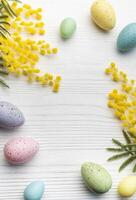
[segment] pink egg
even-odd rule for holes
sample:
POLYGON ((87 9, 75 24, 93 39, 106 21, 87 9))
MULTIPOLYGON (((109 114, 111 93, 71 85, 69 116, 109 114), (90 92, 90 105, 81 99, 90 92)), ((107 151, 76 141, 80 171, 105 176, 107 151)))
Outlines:
POLYGON ((4 153, 6 160, 10 163, 14 165, 17 165, 25 163, 29 161, 37 152, 39 148, 39 145, 37 141, 31 138, 27 137, 15 137, 11 139, 5 144, 4 151, 4 153))

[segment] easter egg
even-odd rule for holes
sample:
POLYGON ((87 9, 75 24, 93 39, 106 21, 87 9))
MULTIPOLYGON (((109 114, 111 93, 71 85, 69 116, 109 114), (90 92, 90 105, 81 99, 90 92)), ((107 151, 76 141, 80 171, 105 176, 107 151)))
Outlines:
POLYGON ((111 4, 106 0, 95 0, 91 7, 90 11, 91 13, 91 17, 94 23, 102 29, 106 31, 108 31, 114 28, 116 22, 116 18, 114 10, 111 4))
POLYGON ((76 29, 76 23, 74 19, 69 17, 67 18, 66 18, 61 22, 60 29, 60 34, 62 38, 67 39, 71 38, 74 33, 76 29))
POLYGON ((87 162, 83 164, 81 168, 81 172, 83 179, 85 183, 85 184, 90 191, 93 191, 97 193, 104 193, 110 190, 110 189, 112 185, 112 180, 110 175, 107 170, 100 165, 95 163, 89 162, 87 162))
POLYGON ((0 127, 8 129, 12 129, 17 128, 17 127, 22 125, 24 122, 25 121, 23 113, 14 105, 8 102, 2 101, 0 103, 0 127))
POLYGON ((118 192, 120 196, 125 197, 131 197, 136 191, 136 176, 126 176, 128 177, 124 177, 121 181, 118 186, 118 192))
POLYGON ((27 200, 40 200, 42 198, 44 191, 44 182, 42 181, 35 181, 31 183, 26 187, 26 189, 24 191, 24 199, 27 200))
POLYGON ((4 153, 6 160, 10 163, 14 165, 17 165, 25 163, 31 159, 37 152, 39 148, 39 145, 37 141, 31 138, 27 137, 14 137, 7 142, 4 147, 4 153))
POLYGON ((130 24, 129 24, 124 28, 123 29, 120 33, 117 40, 117 46, 118 50, 123 52, 128 51, 132 49, 136 46, 136 23, 132 23, 130 24))

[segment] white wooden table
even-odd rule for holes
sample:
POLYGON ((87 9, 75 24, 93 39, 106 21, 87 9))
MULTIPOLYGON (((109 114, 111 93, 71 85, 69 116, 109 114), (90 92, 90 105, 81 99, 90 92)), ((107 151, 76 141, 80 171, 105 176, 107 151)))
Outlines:
POLYGON ((28 183, 34 180, 41 179, 45 181, 46 187, 45 195, 42 199, 51 200, 88 200, 92 199, 113 200, 120 199, 117 195, 117 184, 121 177, 130 173, 130 169, 125 170, 124 172, 119 174, 117 170, 119 166, 120 162, 107 163, 106 159, 108 158, 109 154, 104 148, 111 146, 111 137, 122 139, 121 124, 113 116, 112 112, 107 107, 107 93, 116 86, 109 78, 104 75, 104 69, 111 61, 115 61, 121 69, 127 72, 131 77, 135 78, 136 70, 136 50, 130 53, 123 55, 118 53, 116 49, 116 39, 120 30, 127 24, 131 22, 135 22, 136 16, 136 1, 124 0, 123 1, 111 0, 117 15, 117 24, 115 29, 109 33, 105 33, 96 28, 90 21, 89 16, 89 10, 92 0, 33 0, 29 0, 29 3, 35 6, 43 7, 47 33, 45 39, 60 48, 59 54, 49 59, 41 59, 39 66, 46 71, 62 75, 63 80, 60 92, 56 95, 48 89, 26 83, 23 79, 9 78, 10 90, 0 89, 1 94, 0 99, 9 101, 20 107, 23 111, 26 117, 26 122, 23 127, 13 132, 0 131, 0 200, 23 200, 23 190, 28 183), (40 150, 36 157, 30 162, 25 165, 16 167, 9 166, 5 161, 3 155, 3 147, 6 141, 11 137, 16 135, 31 136, 40 141, 40 150), (97 197, 91 193, 85 188, 80 175, 80 165, 86 161, 97 162, 105 166, 111 172, 113 179, 113 186, 109 193, 97 197), (59 25, 62 19, 68 16, 73 17, 77 20, 77 29, 76 33, 72 39, 67 41, 61 40, 59 36, 59 25))

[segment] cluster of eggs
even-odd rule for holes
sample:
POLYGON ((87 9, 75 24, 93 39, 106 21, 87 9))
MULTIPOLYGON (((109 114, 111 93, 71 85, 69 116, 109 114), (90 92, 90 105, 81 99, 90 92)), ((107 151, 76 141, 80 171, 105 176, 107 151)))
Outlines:
MULTIPOLYGON (((115 12, 111 4, 106 0, 97 0, 92 4, 91 9, 91 17, 95 24, 105 31, 108 31, 114 28, 116 23, 116 17, 115 12)), ((120 33, 117 39, 117 49, 122 52, 124 52, 128 51, 132 49, 136 46, 136 23, 130 23, 124 28, 123 29, 120 33)))
MULTIPOLYGON (((83 178, 85 184, 88 189, 92 192, 92 191, 98 194, 101 194, 107 192, 111 189, 112 184, 112 180, 111 176, 107 170, 102 166, 96 163, 89 162, 85 162, 81 167, 81 174, 83 178)), ((136 192, 136 176, 126 176, 128 177, 124 177, 120 182, 118 186, 118 192, 121 197, 129 197, 133 196, 136 192)))
MULTIPOLYGON (((20 136, 18 137, 14 137, 8 140, 6 144, 5 143, 4 148, 3 150, 5 158, 8 162, 9 164, 16 165, 24 164, 30 160, 35 156, 39 149, 39 144, 35 139, 28 137, 24 137, 20 136)), ((19 109, 14 105, 8 102, 2 101, 0 103, 0 127, 5 129, 9 129, 12 130, 24 124, 25 120, 25 118, 23 114, 20 109, 19 109)), ((24 198, 27 200, 40 200, 44 192, 44 182, 42 181, 34 181, 27 186, 24 192, 24 198)))
MULTIPOLYGON (((91 163, 85 163, 82 167, 82 175, 84 179, 85 183, 90 190, 98 193, 105 192, 109 190, 111 186, 111 179, 108 173, 100 166, 98 164, 95 171, 93 167, 97 165, 95 164, 91 163), (95 174, 95 173, 98 169, 96 176, 92 177, 93 173, 95 174), (99 187, 99 186, 103 186, 104 187, 99 187)), ((91 17, 94 23, 100 28, 105 31, 109 31, 115 27, 116 21, 116 17, 115 12, 111 4, 106 0, 95 0, 91 7, 90 14, 91 12, 91 17)), ((119 35, 117 39, 117 49, 122 52, 126 52, 132 50, 136 45, 136 23, 131 23, 126 26, 123 29, 119 34, 119 35)), ((120 196, 125 197, 130 197, 136 193, 136 176, 128 176, 124 178, 123 178, 119 184, 118 187, 118 192, 120 196)))
MULTIPOLYGON (((32 159, 35 156, 39 149, 39 145, 37 141, 35 139, 28 137, 24 137, 18 136, 20 137, 14 137, 12 138, 8 141, 7 142, 4 147, 4 154, 5 158, 8 162, 9 163, 13 165, 20 165, 25 163, 32 159)), ((110 174, 101 166, 97 164, 93 163, 84 163, 81 170, 82 176, 84 180, 84 181, 89 189, 99 193, 103 193, 108 191, 111 187, 112 183, 112 180, 110 174)), ((24 124, 25 118, 22 112, 14 105, 8 102, 4 101, 0 102, 0 127, 7 129, 14 129, 24 124)), ((42 181, 34 181, 28 185, 24 191, 24 199, 27 200, 39 200, 42 198, 44 191, 44 182, 42 181)))
MULTIPOLYGON (((14 165, 22 164, 26 162, 32 158, 36 153, 37 152, 39 147, 38 142, 31 138, 27 137, 14 137, 7 142, 4 147, 4 153, 6 160, 10 163, 14 165)), ((0 103, 0 128, 11 129, 9 130, 14 129, 24 124, 25 119, 23 113, 14 105, 8 102, 2 101, 0 103)))
MULTIPOLYGON (((4 154, 5 158, 10 164, 14 165, 18 165, 23 164, 27 162, 35 156, 38 151, 39 147, 38 143, 35 139, 28 137, 14 137, 7 142, 4 147, 4 154)), ((109 191, 112 185, 112 180, 111 176, 107 170, 100 165, 95 163, 87 162, 82 165, 81 169, 81 173, 86 186, 90 190, 96 193, 100 194, 109 191)), ((116 18, 114 10, 107 0, 97 0, 92 4, 91 11, 91 17, 95 24, 105 31, 109 31, 109 30, 113 29, 116 23, 116 18)), ((0 102, 0 127, 10 129, 14 129, 20 126, 24 123, 25 119, 23 114, 17 107, 12 104, 8 102, 0 102)), ((128 51, 136 46, 136 23, 133 23, 126 26, 121 32, 118 37, 117 42, 117 46, 120 51, 128 51)), ((34 181, 27 186, 24 192, 24 198, 27 200, 39 200, 42 198, 44 191, 44 181, 34 181)), ((118 187, 118 191, 121 196, 128 197, 133 195, 136 191, 136 176, 128 176, 123 179, 120 183, 118 187)), ((76 23, 74 19, 70 18, 65 18, 62 22, 60 26, 60 33, 62 38, 67 39, 71 38, 74 33, 76 29, 76 23)))
MULTIPOLYGON (((5 158, 8 162, 9 163, 13 165, 18 165, 23 164, 27 162, 33 158, 39 150, 39 146, 38 142, 34 139, 29 137, 13 137, 5 144, 4 149, 4 154, 5 158)), ((85 183, 85 184, 89 190, 99 194, 105 193, 105 192, 109 191, 112 185, 112 180, 111 176, 107 170, 105 168, 98 164, 90 162, 85 162, 81 167, 81 174, 85 183)), ((25 119, 23 113, 14 105, 8 102, 2 101, 0 103, 0 127, 8 129, 14 129, 20 126, 24 123, 25 119)), ((44 182, 42 181, 34 181, 27 186, 24 191, 24 199, 27 200, 40 200, 42 197, 44 193, 44 182)), ((118 191, 121 196, 128 197, 133 195, 136 191, 136 177, 134 176, 130 176, 125 178, 120 182, 118 189, 118 191)))
MULTIPOLYGON (((96 25, 104 31, 109 31, 113 29, 115 27, 116 23, 116 15, 114 10, 112 6, 108 1, 109 0, 95 0, 92 5, 90 10, 91 18, 96 25)), ((117 49, 122 52, 128 51, 132 49, 136 46, 136 23, 130 23, 121 31, 117 39, 117 49)), ((71 38, 76 29, 76 23, 74 19, 69 17, 63 20, 60 26, 60 34, 62 38, 67 39, 71 38)))
MULTIPOLYGON (((4 147, 4 154, 5 158, 8 162, 9 163, 13 165, 18 165, 23 164, 27 162, 33 158, 39 150, 39 146, 38 142, 34 139, 29 137, 24 137, 18 136, 20 137, 14 137, 12 138, 8 141, 7 142, 4 147)), ((83 179, 89 189, 99 193, 103 193, 108 191, 111 187, 112 183, 112 180, 110 174, 101 166, 97 164, 93 163, 84 163, 82 166, 81 171, 83 179)), ((0 127, 7 129, 14 129, 24 124, 25 118, 22 112, 14 105, 8 102, 4 101, 0 102, 0 127)), ((27 200, 39 200, 42 198, 44 191, 44 182, 42 181, 34 181, 27 186, 24 192, 24 198, 27 200)))

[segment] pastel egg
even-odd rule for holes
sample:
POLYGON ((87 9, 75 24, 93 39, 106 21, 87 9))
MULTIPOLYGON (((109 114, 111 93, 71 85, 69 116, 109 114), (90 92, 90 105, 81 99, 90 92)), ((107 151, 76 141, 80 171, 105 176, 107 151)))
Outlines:
POLYGON ((128 177, 124 177, 121 181, 118 186, 118 192, 120 196, 125 197, 130 197, 134 195, 136 191, 136 176, 126 176, 128 177))
POLYGON ((120 33, 117 40, 117 46, 118 50, 123 52, 128 51, 132 49, 136 46, 136 23, 132 23, 130 24, 129 24, 124 28, 123 29, 120 33))
POLYGON ((0 103, 0 127, 8 129, 13 129, 18 127, 19 126, 20 126, 24 123, 25 119, 23 113, 14 105, 8 102, 2 101, 0 103))
POLYGON ((67 18, 66 18, 61 22, 60 29, 60 34, 62 38, 67 39, 71 38, 74 33, 76 29, 76 23, 74 19, 69 17, 67 18))
POLYGON ((27 162, 34 157, 34 156, 37 152, 39 148, 39 145, 37 141, 31 138, 27 137, 14 137, 7 142, 4 147, 4 153, 6 160, 10 163, 14 165, 17 165, 22 164, 27 162))
POLYGON ((111 176, 106 169, 101 166, 101 165, 95 163, 89 162, 87 162, 83 164, 81 168, 81 172, 83 179, 85 183, 85 184, 89 190, 97 193, 104 193, 110 190, 110 189, 112 185, 112 180, 111 176))
POLYGON ((44 183, 43 181, 35 181, 33 182, 32 182, 25 188, 24 193, 24 199, 27 200, 40 200, 42 198, 44 191, 44 186, 45 188, 44 183))
POLYGON ((115 12, 111 4, 106 0, 96 0, 92 5, 90 10, 91 16, 92 19, 94 23, 102 29, 106 31, 108 31, 114 28, 116 23, 116 19, 115 12))

